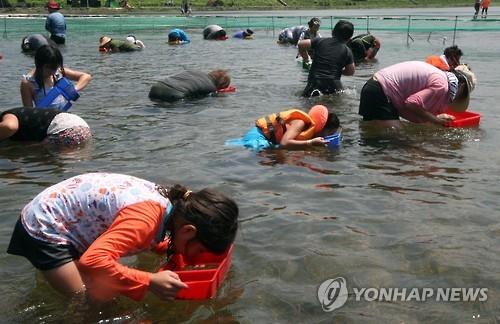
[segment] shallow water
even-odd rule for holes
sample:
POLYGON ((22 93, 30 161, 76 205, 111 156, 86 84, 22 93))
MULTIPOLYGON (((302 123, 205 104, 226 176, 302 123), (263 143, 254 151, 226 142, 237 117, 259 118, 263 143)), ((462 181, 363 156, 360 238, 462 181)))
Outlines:
MULTIPOLYGON (((72 34, 63 52, 66 66, 91 72, 94 78, 72 110, 89 122, 95 135, 93 143, 79 151, 59 152, 35 145, 0 144, 0 313, 4 322, 91 322, 110 323, 167 322, 372 322, 397 323, 473 321, 498 322, 500 258, 497 253, 500 231, 498 220, 499 139, 500 125, 496 107, 499 98, 496 66, 500 45, 492 41, 481 47, 477 39, 497 39, 497 33, 459 32, 457 42, 465 53, 463 60, 471 65, 480 82, 471 99, 471 110, 482 113, 481 126, 476 129, 442 129, 413 125, 401 131, 378 131, 362 125, 357 114, 360 90, 365 80, 378 69, 403 60, 422 59, 447 47, 452 37, 449 33, 415 34, 408 48, 405 33, 376 32, 382 43, 378 62, 360 66, 354 77, 344 77, 345 93, 331 98, 305 99, 298 97, 307 76, 294 60, 295 48, 276 46, 271 31, 257 30, 254 41, 207 42, 201 40, 201 30, 190 30, 193 41, 189 46, 170 47, 165 43, 166 31, 136 32, 147 45, 145 52, 104 55, 97 52, 98 33, 72 34), (26 260, 5 253, 12 229, 22 207, 37 193, 47 186, 77 174, 92 171, 122 172, 164 183, 180 182, 195 189, 211 186, 232 195, 241 206, 241 225, 230 273, 215 299, 207 301, 162 303, 150 296, 138 304, 121 297, 110 304, 85 308, 76 306, 54 293, 26 260), (340 150, 272 151, 259 153, 223 146, 224 140, 242 135, 258 117, 290 107, 306 108, 320 102, 337 112, 344 127, 344 141, 340 150), (352 296, 343 307, 331 313, 324 313, 317 299, 317 288, 325 279, 345 277, 349 287, 488 287, 488 302, 356 302, 352 296), (153 81, 187 68, 207 71, 217 68, 230 69, 237 93, 160 106, 149 101, 147 94, 153 81)), ((20 105, 19 78, 33 66, 32 58, 19 53, 20 36, 0 40, 0 49, 5 58, 0 64, 0 105, 2 109, 20 105)), ((125 260, 131 265, 152 270, 160 264, 157 257, 147 254, 125 260)))

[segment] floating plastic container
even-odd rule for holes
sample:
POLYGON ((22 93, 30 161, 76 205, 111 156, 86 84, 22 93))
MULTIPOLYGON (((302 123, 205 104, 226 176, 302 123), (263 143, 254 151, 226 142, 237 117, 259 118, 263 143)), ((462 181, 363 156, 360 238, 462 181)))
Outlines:
POLYGON ((236 90, 237 89, 233 86, 228 86, 228 87, 217 90, 218 93, 222 93, 235 92, 236 90))
POLYGON ((335 149, 339 147, 341 143, 342 137, 342 129, 339 129, 338 131, 331 135, 324 137, 324 140, 327 141, 327 147, 331 149, 335 149))
POLYGON ((481 115, 477 113, 467 111, 463 112, 455 112, 451 110, 449 110, 445 113, 455 117, 455 120, 454 120, 450 122, 445 125, 447 127, 461 127, 459 128, 468 127, 477 127, 479 124, 481 115))
POLYGON ((174 255, 169 262, 159 270, 170 270, 176 272, 179 276, 181 281, 187 284, 189 287, 185 289, 181 289, 177 294, 176 299, 191 300, 196 300, 207 299, 215 297, 218 289, 224 280, 231 264, 233 245, 231 245, 227 252, 221 255, 217 255, 210 253, 202 253, 193 260, 185 261, 182 255, 174 255))

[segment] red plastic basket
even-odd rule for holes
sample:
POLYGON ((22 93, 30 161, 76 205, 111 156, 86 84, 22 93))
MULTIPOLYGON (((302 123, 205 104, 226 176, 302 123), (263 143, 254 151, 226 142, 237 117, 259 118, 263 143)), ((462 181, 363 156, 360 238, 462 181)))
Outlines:
POLYGON ((446 127, 477 127, 479 124, 481 115, 477 113, 467 111, 463 112, 455 112, 451 110, 449 110, 445 113, 455 117, 455 120, 452 121, 447 124, 446 123, 446 127))
POLYGON ((216 296, 217 290, 224 280, 231 264, 233 245, 231 245, 227 252, 221 255, 217 255, 210 253, 202 253, 193 260, 185 261, 182 255, 176 255, 166 264, 159 270, 170 270, 176 272, 179 276, 181 281, 187 284, 189 287, 185 289, 181 289, 177 294, 176 299, 194 300, 207 299, 212 298, 216 296), (203 268, 190 270, 182 270, 187 266, 199 266, 202 265, 216 265, 216 268, 204 269, 203 268))
POLYGON ((228 87, 217 90, 218 93, 231 93, 236 91, 236 87, 232 86, 228 86, 228 87))

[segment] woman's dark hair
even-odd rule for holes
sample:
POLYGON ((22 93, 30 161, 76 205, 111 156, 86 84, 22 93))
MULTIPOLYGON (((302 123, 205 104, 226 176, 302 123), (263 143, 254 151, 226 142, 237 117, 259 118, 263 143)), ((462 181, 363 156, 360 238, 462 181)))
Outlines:
POLYGON ((444 54, 446 58, 455 58, 459 59, 463 56, 463 52, 459 49, 457 45, 455 45, 453 46, 448 47, 444 50, 444 54))
MULTIPOLYGON (((208 249, 214 253, 223 253, 234 242, 238 226, 237 220, 238 216, 238 206, 232 199, 212 189, 207 188, 197 192, 188 191, 184 186, 177 184, 165 191, 160 188, 159 192, 170 200, 174 206, 173 213, 171 217, 172 220, 180 218, 189 224, 194 225, 197 229, 196 238, 208 249)), ((171 221, 169 230, 173 231, 173 221, 171 221)))
POLYGON ((340 122, 338 117, 335 113, 331 112, 329 112, 328 115, 327 120, 323 129, 326 130, 336 131, 340 126, 340 122))
POLYGON ((179 40, 180 40, 179 35, 177 34, 168 34, 168 42, 173 42, 179 40))
POLYGON ((312 26, 317 25, 319 26, 321 24, 321 20, 319 18, 315 17, 313 19, 312 17, 308 23, 308 25, 311 29, 312 26))
POLYGON ((35 66, 36 68, 34 77, 36 81, 40 88, 44 89, 44 93, 45 92, 43 76, 43 69, 45 65, 49 65, 51 68, 55 69, 60 68, 63 75, 64 75, 63 58, 61 53, 58 48, 48 45, 43 45, 36 51, 35 56, 35 66))
POLYGON ((220 70, 215 70, 208 73, 208 74, 214 81, 214 83, 217 89, 221 89, 226 88, 230 85, 231 79, 228 73, 224 70, 218 69, 220 70))
POLYGON ((336 38, 340 41, 343 42, 347 42, 352 36, 354 31, 354 27, 352 23, 348 21, 344 20, 339 20, 332 31, 332 36, 336 38))

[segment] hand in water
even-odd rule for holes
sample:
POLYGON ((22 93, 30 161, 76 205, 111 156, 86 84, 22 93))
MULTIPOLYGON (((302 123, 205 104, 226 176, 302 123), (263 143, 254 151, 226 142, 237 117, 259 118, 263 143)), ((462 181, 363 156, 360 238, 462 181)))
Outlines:
POLYGON ((164 300, 173 300, 177 294, 178 291, 183 288, 188 288, 188 286, 180 280, 179 276, 174 272, 166 270, 168 271, 159 271, 161 272, 151 274, 150 284, 149 289, 161 299, 164 300))
POLYGON ((455 117, 451 115, 444 113, 437 115, 437 118, 444 120, 449 122, 455 120, 455 117))
POLYGON ((327 142, 323 137, 317 137, 310 140, 313 142, 311 142, 313 146, 324 146, 328 143, 327 142))

